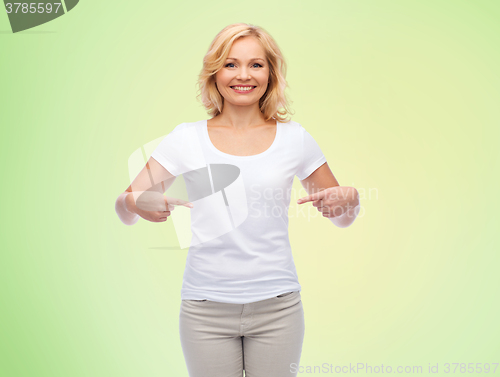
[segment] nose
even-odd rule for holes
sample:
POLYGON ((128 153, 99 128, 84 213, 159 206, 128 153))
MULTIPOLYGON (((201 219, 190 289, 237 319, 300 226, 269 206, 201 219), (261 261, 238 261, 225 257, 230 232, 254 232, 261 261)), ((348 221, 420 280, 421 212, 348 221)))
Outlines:
POLYGON ((242 80, 246 80, 250 78, 249 71, 248 72, 248 67, 242 67, 240 70, 238 76, 237 74, 237 78, 241 79, 242 80))

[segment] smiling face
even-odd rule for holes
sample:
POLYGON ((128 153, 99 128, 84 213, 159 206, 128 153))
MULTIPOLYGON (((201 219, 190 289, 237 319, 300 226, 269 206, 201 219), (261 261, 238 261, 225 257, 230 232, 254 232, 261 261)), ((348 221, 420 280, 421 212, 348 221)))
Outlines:
POLYGON ((225 63, 223 67, 215 74, 215 80, 219 91, 224 98, 225 106, 229 104, 237 106, 247 106, 257 104, 267 89, 269 77, 269 68, 264 49, 256 38, 251 36, 240 38, 233 43, 225 63))

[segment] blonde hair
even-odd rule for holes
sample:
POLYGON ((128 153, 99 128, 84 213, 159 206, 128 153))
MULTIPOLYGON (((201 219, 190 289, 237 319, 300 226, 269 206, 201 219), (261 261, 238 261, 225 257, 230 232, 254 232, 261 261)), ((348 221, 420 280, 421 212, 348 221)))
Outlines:
POLYGON ((287 67, 285 60, 275 40, 262 28, 255 25, 243 23, 236 23, 227 26, 215 36, 203 60, 203 66, 197 82, 200 92, 195 98, 201 97, 201 101, 210 116, 214 117, 220 114, 223 109, 224 100, 215 84, 215 74, 223 67, 230 50, 235 40, 243 37, 252 36, 258 40, 264 49, 269 67, 269 83, 266 91, 259 101, 259 107, 264 116, 266 121, 272 118, 284 123, 291 120, 285 116, 292 114, 289 109, 289 101, 286 97, 285 90, 288 85, 285 78, 287 67))

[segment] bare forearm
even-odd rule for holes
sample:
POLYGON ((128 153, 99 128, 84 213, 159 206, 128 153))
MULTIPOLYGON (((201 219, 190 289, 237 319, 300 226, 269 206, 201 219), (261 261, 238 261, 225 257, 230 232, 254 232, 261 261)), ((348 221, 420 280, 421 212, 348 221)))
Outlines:
POLYGON ((348 200, 346 210, 342 215, 330 218, 330 219, 337 227, 342 228, 346 228, 350 226, 354 222, 358 215, 360 210, 360 200, 358 191, 353 187, 344 187, 342 193, 342 197, 348 200))
POLYGON ((350 226, 355 220, 360 210, 360 205, 359 203, 354 207, 352 207, 348 209, 345 213, 340 216, 334 217, 330 217, 329 220, 335 225, 340 228, 346 228, 350 226))
POLYGON ((118 216, 122 222, 126 225, 134 225, 139 220, 140 216, 132 212, 127 209, 126 198, 130 192, 123 192, 117 199, 115 205, 115 210, 118 216))

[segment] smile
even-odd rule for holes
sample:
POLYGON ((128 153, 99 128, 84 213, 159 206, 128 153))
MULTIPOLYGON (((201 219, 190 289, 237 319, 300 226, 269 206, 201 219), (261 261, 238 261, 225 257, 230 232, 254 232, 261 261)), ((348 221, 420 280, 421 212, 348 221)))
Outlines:
POLYGON ((236 86, 232 86, 234 87, 231 87, 235 92, 240 93, 247 93, 253 91, 255 88, 255 86, 242 86, 244 87, 236 86))

